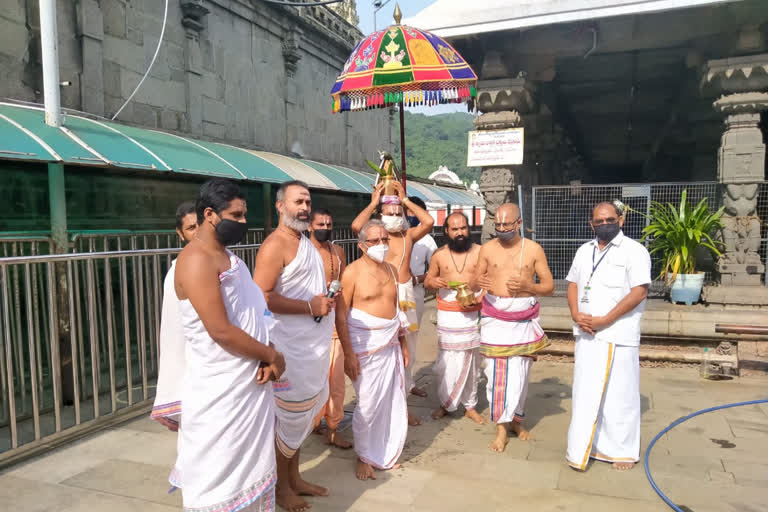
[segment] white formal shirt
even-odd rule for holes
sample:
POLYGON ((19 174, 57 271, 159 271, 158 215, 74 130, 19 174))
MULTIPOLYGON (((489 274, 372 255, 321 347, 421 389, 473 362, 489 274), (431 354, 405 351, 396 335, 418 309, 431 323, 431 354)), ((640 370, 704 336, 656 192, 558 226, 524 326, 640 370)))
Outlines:
POLYGON ((410 269, 413 276, 416 277, 427 273, 431 257, 437 248, 436 242, 431 235, 428 234, 416 241, 413 247, 411 260, 410 263, 410 269))
MULTIPOLYGON (((627 237, 621 231, 601 252, 596 239, 584 244, 578 249, 566 279, 578 285, 578 308, 580 312, 596 316, 605 316, 625 297, 630 293, 631 288, 651 283, 651 261, 649 253, 643 245, 627 237), (582 302, 586 292, 587 302, 582 302), (590 279, 595 265, 594 273, 590 279)), ((638 346, 640 341, 640 321, 646 303, 644 299, 640 304, 625 314, 610 326, 596 332, 594 336, 587 333, 574 324, 573 332, 577 339, 595 339, 619 345, 638 346)))

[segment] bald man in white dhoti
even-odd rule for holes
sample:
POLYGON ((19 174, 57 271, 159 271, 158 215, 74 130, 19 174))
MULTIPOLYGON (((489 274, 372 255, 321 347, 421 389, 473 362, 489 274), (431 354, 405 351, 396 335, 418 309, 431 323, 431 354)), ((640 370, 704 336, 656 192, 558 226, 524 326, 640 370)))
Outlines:
POLYGON ((358 244, 363 256, 348 266, 342 277, 342 299, 338 303, 337 315, 348 314, 348 326, 351 346, 359 361, 360 373, 354 382, 357 398, 353 419, 354 446, 358 459, 355 472, 358 480, 376 479, 374 470, 387 470, 395 467, 406 440, 408 425, 405 367, 409 358, 406 335, 409 322, 405 314, 398 308, 397 275, 396 268, 385 260, 389 247, 390 235, 381 221, 371 220, 364 224, 358 234, 358 244))
POLYGON ((548 346, 549 342, 539 323, 539 305, 537 297, 551 294, 554 289, 554 281, 543 250, 537 243, 520 236, 521 220, 519 206, 509 203, 498 207, 494 220, 496 238, 482 246, 474 278, 474 284, 488 291, 483 300, 480 325, 481 335, 481 352, 486 358, 487 395, 489 403, 491 420, 497 423, 497 436, 489 447, 494 452, 503 452, 508 441, 508 428, 522 440, 530 439, 530 434, 523 424, 528 387, 529 372, 537 353, 548 346))
POLYGON ((310 193, 306 184, 294 181, 283 184, 278 191, 276 207, 280 214, 279 226, 262 244, 255 263, 254 279, 264 291, 275 320, 271 333, 271 339, 277 349, 285 354, 287 368, 283 378, 274 384, 276 408, 276 435, 278 479, 276 493, 277 504, 292 512, 300 512, 311 507, 300 495, 328 496, 328 489, 304 481, 299 474, 299 456, 301 444, 312 431, 315 418, 328 399, 329 387, 328 377, 331 340, 335 322, 334 299, 326 297, 326 280, 322 257, 308 238, 302 234, 309 226, 311 203, 310 193))
POLYGON ((247 230, 245 198, 236 185, 228 180, 214 179, 202 185, 197 205, 199 228, 194 240, 181 252, 176 265, 174 287, 184 330, 185 368, 181 394, 182 408, 178 463, 171 481, 182 489, 184 511, 192 512, 274 511, 276 474, 274 448, 274 400, 270 380, 280 377, 285 368, 284 357, 270 346, 268 326, 269 313, 261 290, 252 280, 245 263, 225 248, 241 240, 247 230))
POLYGON ((568 303, 574 321, 575 351, 572 414, 568 435, 567 462, 575 469, 585 471, 590 458, 611 463, 618 470, 631 469, 640 457, 640 424, 639 359, 640 323, 651 278, 651 258, 645 247, 621 233, 624 217, 620 207, 612 203, 600 203, 594 208, 590 223, 597 237, 578 249, 568 276, 568 303))

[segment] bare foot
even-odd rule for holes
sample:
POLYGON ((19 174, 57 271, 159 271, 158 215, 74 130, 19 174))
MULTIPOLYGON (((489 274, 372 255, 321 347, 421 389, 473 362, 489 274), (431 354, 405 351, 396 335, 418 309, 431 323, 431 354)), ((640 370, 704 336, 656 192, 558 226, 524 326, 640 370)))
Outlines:
POLYGON ((376 479, 373 468, 370 464, 366 463, 359 459, 358 460, 356 466, 356 477, 360 480, 367 480, 369 479, 374 480, 376 479))
POLYGON ((323 434, 323 428, 320 426, 318 426, 313 429, 313 433, 316 435, 320 435, 323 434))
POLYGON ((431 415, 433 419, 437 420, 445 416, 448 412, 445 408, 441 407, 438 407, 440 408, 434 410, 431 415))
POLYGON ((353 446, 352 442, 344 437, 340 434, 334 430, 327 430, 327 443, 330 445, 335 446, 341 449, 349 449, 353 446))
POLYGON ((411 426, 420 426, 422 423, 421 419, 415 416, 412 416, 409 411, 408 416, 408 425, 411 426))
POLYGON ((612 465, 614 469, 615 469, 619 471, 626 471, 631 469, 635 466, 635 462, 614 462, 612 465))
POLYGON ((517 435, 519 439, 524 441, 532 439, 530 432, 523 427, 522 424, 514 420, 510 425, 510 430, 517 435))
POLYGON ((279 507, 290 512, 303 512, 310 509, 311 505, 305 501, 305 500, 298 496, 290 486, 276 487, 276 501, 279 507))
POLYGON ((503 424, 497 424, 497 435, 494 441, 489 444, 491 451, 499 453, 503 452, 507 444, 508 440, 508 435, 506 426, 503 424))
POLYGON ((421 397, 427 397, 428 395, 426 391, 420 388, 415 387, 411 390, 411 394, 421 397))
POLYGON ((484 425, 486 422, 485 418, 481 415, 474 409, 467 409, 465 412, 465 416, 473 421, 477 424, 484 425))
POLYGON ((302 496, 328 496, 329 493, 327 488, 326 488, 307 482, 300 478, 298 480, 291 483, 291 488, 297 495, 302 496))

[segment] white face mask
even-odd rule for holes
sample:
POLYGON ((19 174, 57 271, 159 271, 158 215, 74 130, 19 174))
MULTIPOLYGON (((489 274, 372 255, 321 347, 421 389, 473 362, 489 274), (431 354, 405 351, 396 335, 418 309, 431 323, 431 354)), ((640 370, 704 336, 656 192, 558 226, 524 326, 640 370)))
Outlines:
POLYGON ((380 244, 368 248, 366 254, 373 260, 380 263, 384 261, 389 250, 389 245, 380 244))
POLYGON ((383 215, 381 218, 382 223, 384 224, 385 228, 388 232, 394 233, 398 233, 404 231, 405 227, 405 219, 399 215, 395 216, 389 215, 383 215))

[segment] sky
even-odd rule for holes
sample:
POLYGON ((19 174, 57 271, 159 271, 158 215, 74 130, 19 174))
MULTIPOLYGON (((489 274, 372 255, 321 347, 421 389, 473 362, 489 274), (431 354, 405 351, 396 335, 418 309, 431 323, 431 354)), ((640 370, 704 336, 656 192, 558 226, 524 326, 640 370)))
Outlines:
MULTIPOLYGON (((376 28, 381 29, 393 22, 392 14, 395 8, 395 4, 399 3, 404 20, 414 16, 422 10, 436 1, 434 0, 390 0, 382 6, 376 13, 376 28)), ((357 0, 357 9, 360 21, 360 29, 366 36, 374 31, 374 8, 373 6, 374 0, 357 0)), ((406 110, 417 113, 422 113, 428 115, 432 115, 457 112, 467 112, 466 105, 462 104, 448 104, 429 107, 407 107, 406 110)), ((382 0, 383 3, 388 0, 382 0)))

